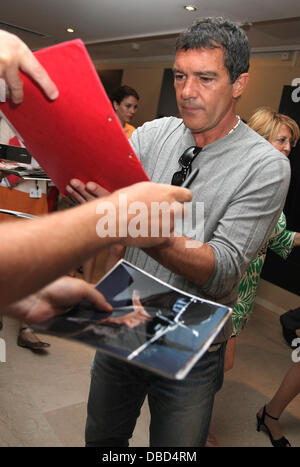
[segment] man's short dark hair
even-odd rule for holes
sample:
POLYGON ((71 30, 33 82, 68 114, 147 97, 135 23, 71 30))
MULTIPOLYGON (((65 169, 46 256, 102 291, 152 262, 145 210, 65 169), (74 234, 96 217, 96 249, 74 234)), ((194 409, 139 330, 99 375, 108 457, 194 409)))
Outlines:
POLYGON ((187 30, 180 34, 176 42, 176 51, 182 50, 197 49, 203 48, 210 49, 222 47, 224 51, 224 64, 228 71, 232 83, 243 73, 247 72, 249 68, 250 46, 246 34, 239 26, 232 22, 223 18, 203 18, 192 24, 187 30))

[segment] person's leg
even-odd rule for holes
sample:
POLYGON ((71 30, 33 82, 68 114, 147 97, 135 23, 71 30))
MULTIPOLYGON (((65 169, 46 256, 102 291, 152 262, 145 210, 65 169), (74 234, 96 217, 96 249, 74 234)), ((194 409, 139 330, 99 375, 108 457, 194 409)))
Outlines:
POLYGON ((100 446, 118 446, 123 447, 128 446, 128 441, 131 437, 142 405, 146 396, 147 382, 144 376, 145 372, 140 369, 126 363, 126 362, 109 357, 97 352, 93 363, 91 384, 88 405, 88 412, 85 435, 87 447, 100 446))
POLYGON ((215 393, 221 388, 223 380, 224 368, 224 360, 225 344, 220 349, 214 352, 206 352, 189 373, 184 380, 172 380, 160 377, 153 377, 148 391, 149 405, 151 414, 150 437, 150 446, 157 447, 185 447, 197 447, 204 446, 206 441, 214 400, 215 393))
MULTIPOLYGON (((272 417, 279 418, 283 411, 287 406, 300 392, 300 362, 298 362, 289 369, 276 393, 270 402, 266 406, 266 412, 272 417)), ((282 436, 278 420, 274 420, 266 415, 264 422, 270 430, 272 435, 275 440, 280 439, 282 436)), ((258 414, 261 417, 263 413, 263 408, 261 408, 258 414)))

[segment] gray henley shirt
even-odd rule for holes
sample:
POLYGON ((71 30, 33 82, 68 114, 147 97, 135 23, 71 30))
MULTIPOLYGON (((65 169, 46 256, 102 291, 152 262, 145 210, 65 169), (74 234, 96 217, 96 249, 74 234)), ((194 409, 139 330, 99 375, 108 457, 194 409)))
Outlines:
MULTIPOLYGON (((191 188, 193 195, 193 207, 197 201, 204 204, 204 233, 184 232, 185 236, 206 242, 213 249, 215 257, 215 268, 206 284, 201 287, 164 267, 139 249, 131 248, 127 249, 125 258, 133 264, 165 282, 191 294, 233 307, 236 301, 238 285, 242 275, 257 252, 267 241, 278 219, 283 207, 290 180, 290 169, 289 160, 264 139, 241 121, 236 129, 226 136, 204 147, 193 163, 193 168, 199 167, 200 171, 191 188)), ((180 119, 169 117, 148 122, 134 132, 130 141, 150 179, 155 182, 170 183, 174 172, 180 170, 178 160, 183 151, 196 143, 191 132, 180 119)), ((222 342, 230 336, 232 327, 229 323, 220 334, 217 342, 222 342)))

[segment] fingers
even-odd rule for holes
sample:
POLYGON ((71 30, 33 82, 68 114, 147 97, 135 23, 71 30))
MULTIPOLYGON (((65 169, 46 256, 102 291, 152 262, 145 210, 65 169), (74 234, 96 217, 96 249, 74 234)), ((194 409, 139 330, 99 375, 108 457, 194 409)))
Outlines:
POLYGON ((28 53, 23 55, 20 62, 20 68, 38 84, 42 89, 46 95, 50 100, 54 100, 59 96, 59 92, 56 86, 49 76, 45 69, 42 66, 28 48, 28 53))
POLYGON ((166 201, 171 204, 172 202, 177 201, 181 203, 188 202, 192 200, 192 194, 189 189, 170 185, 168 184, 162 184, 150 182, 141 182, 128 187, 124 188, 115 193, 123 193, 127 195, 129 201, 142 201, 148 204, 152 202, 164 202, 166 201))
POLYGON ((66 187, 66 190, 69 195, 75 201, 80 204, 82 204, 90 200, 95 198, 85 190, 85 186, 80 180, 76 179, 72 179, 66 187))
POLYGON ((22 102, 23 100, 23 83, 20 77, 19 72, 17 67, 13 64, 13 65, 7 68, 3 76, 6 82, 9 89, 10 96, 13 102, 13 103, 18 104, 22 102))
POLYGON ((45 301, 48 301, 49 305, 56 309, 58 313, 62 313, 71 307, 79 303, 83 299, 84 299, 91 303, 98 309, 107 311, 111 311, 112 309, 111 305, 107 302, 102 294, 92 285, 81 279, 64 276, 63 277, 55 281, 39 291, 38 296, 45 301))
POLYGON ((192 199, 192 193, 189 189, 185 188, 177 187, 172 187, 175 188, 174 196, 176 200, 177 201, 181 203, 188 202, 190 202, 192 199))
POLYGON ((84 183, 77 179, 72 179, 69 183, 69 185, 67 185, 66 190, 68 193, 77 203, 82 204, 88 201, 93 200, 97 197, 91 193, 86 189, 86 185, 84 183))
POLYGON ((90 181, 86 184, 77 179, 72 179, 67 186, 66 190, 73 199, 80 204, 82 204, 88 201, 93 200, 100 197, 106 196, 110 194, 107 190, 103 188, 98 184, 90 181))
POLYGON ((112 306, 108 303, 104 297, 96 288, 89 284, 83 281, 82 287, 85 287, 85 290, 83 290, 83 298, 95 306, 97 309, 107 311, 109 312, 112 311, 112 306))
POLYGON ((101 197, 110 195, 110 192, 102 187, 98 184, 94 182, 88 182, 86 185, 86 190, 92 194, 95 196, 93 197, 101 197))

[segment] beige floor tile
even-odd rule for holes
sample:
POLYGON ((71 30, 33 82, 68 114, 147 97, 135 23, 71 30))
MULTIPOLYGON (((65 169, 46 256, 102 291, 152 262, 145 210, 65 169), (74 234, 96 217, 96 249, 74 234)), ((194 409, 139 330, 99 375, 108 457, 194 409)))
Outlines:
MULTIPOLYGON (((291 358, 291 351, 282 338, 278 316, 269 311, 256 306, 253 316, 248 326, 237 339, 236 358, 234 368, 225 374, 224 384, 222 389, 216 397, 211 427, 212 431, 222 446, 271 446, 267 434, 256 432, 256 412, 273 396, 289 367, 293 364, 291 358)), ((300 446, 300 395, 288 407, 282 416, 281 421, 282 431, 294 446, 300 446)))
POLYGON ((70 405, 66 407, 48 412, 44 414, 46 419, 63 446, 68 447, 84 447, 84 435, 86 415, 86 403, 78 404, 70 405))
POLYGON ((35 402, 27 391, 23 384, 16 380, 13 374, 5 385, 2 381, 0 389, 0 446, 18 447, 41 446, 39 447, 54 446, 63 446, 54 433, 44 416, 36 406, 35 402))

